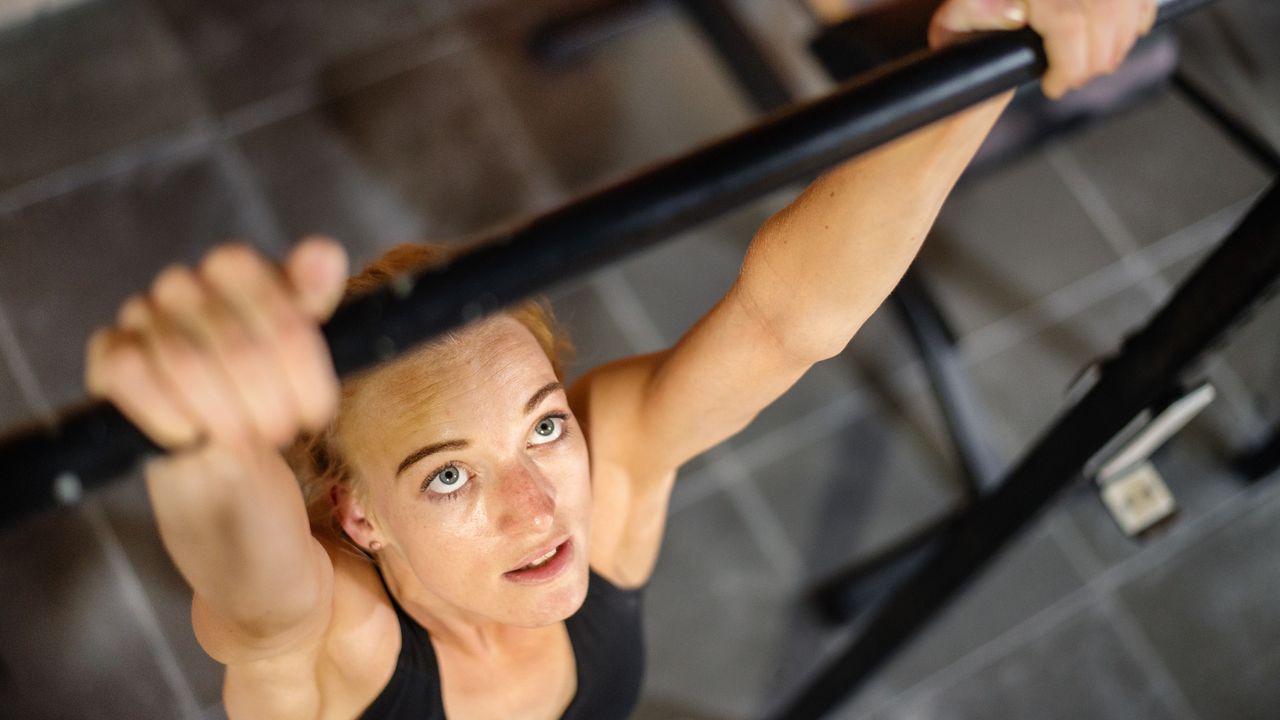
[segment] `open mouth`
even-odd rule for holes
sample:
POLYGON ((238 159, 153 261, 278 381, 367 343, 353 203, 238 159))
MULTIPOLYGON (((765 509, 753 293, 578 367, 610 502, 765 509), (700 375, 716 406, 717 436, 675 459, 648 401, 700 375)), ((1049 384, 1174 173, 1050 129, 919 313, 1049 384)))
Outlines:
POLYGON ((568 565, 573 555, 574 550, 571 539, 567 539, 517 569, 504 573, 503 578, 522 584, 535 584, 545 582, 558 576, 568 565))

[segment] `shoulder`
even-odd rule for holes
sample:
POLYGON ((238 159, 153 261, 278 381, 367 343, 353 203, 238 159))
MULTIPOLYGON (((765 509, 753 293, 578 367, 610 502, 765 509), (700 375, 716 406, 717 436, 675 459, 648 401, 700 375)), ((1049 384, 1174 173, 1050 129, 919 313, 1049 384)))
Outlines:
POLYGON ((334 543, 319 540, 332 568, 332 601, 324 623, 275 651, 218 659, 227 666, 223 697, 231 717, 315 718, 355 715, 377 696, 393 673, 399 650, 399 623, 372 564, 334 543))
POLYGON ((669 351, 624 358, 595 368, 574 383, 567 392, 570 405, 588 438, 594 466, 600 464, 624 470, 630 475, 638 477, 651 475, 644 467, 652 453, 646 453, 643 442, 638 442, 644 419, 647 392, 655 372, 669 351))
POLYGON ((320 671, 329 665, 343 681, 345 691, 365 692, 382 689, 393 672, 400 648, 400 631, 398 618, 376 569, 368 559, 349 549, 330 542, 322 542, 332 559, 334 570, 334 597, 332 619, 325 635, 320 671))
POLYGON ((645 391, 659 355, 645 355, 625 359, 595 369, 572 386, 569 392, 570 405, 587 439, 591 461, 592 495, 591 565, 600 576, 619 588, 635 588, 645 584, 653 570, 665 523, 671 489, 675 478, 675 468, 655 468, 649 466, 643 444, 637 441, 643 433, 640 420, 645 391))

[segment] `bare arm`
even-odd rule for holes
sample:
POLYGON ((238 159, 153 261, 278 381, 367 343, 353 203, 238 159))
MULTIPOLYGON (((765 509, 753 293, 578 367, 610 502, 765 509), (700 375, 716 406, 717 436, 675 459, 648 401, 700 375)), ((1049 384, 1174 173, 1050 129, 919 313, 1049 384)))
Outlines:
POLYGON ((148 489, 165 548, 194 590, 193 619, 199 639, 213 657, 227 663, 263 658, 325 625, 332 591, 332 567, 323 548, 312 538, 297 481, 277 449, 303 429, 317 429, 327 423, 336 404, 337 383, 316 322, 334 308, 345 276, 345 259, 336 245, 310 241, 295 251, 283 273, 243 246, 225 246, 212 252, 197 269, 174 267, 162 272, 148 294, 130 299, 122 306, 116 326, 98 332, 90 342, 87 375, 90 392, 111 400, 171 455, 149 462, 146 472, 148 489))
MULTIPOLYGON (((817 362, 839 353, 897 283, 915 255, 954 184, 1009 99, 1007 95, 951 117, 844 164, 820 178, 758 231, 736 282, 723 299, 669 351, 619 362, 587 377, 575 394, 586 411, 618 418, 601 422, 607 446, 641 477, 664 477, 685 461, 737 432, 817 362)), ((1155 16, 1155 0, 945 0, 934 18, 929 37, 934 45, 945 44, 967 32, 1029 26, 1041 33, 1051 63, 1043 89, 1055 97, 1117 67, 1139 35, 1149 31, 1155 16)))
POLYGON ((597 419, 613 452, 628 456, 622 461, 642 476, 660 477, 743 428, 755 415, 795 383, 814 363, 838 354, 896 284, 916 254, 943 201, 1008 99, 1002 98, 935 124, 847 163, 820 178, 757 231, 737 280, 723 299, 670 350, 617 362, 587 376, 575 391, 583 408, 597 419))

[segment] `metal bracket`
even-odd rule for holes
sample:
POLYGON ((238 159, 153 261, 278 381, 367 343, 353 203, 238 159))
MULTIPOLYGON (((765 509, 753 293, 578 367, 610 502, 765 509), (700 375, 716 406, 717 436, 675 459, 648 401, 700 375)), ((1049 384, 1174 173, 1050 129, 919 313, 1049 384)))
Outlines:
POLYGON ((1205 382, 1154 412, 1147 410, 1140 414, 1099 457, 1104 458, 1101 462, 1090 463, 1090 471, 1099 487, 1103 502, 1122 531, 1129 536, 1138 536, 1174 515, 1177 509, 1176 502, 1157 470, 1149 461, 1151 455, 1211 402, 1217 394, 1212 385, 1205 382))

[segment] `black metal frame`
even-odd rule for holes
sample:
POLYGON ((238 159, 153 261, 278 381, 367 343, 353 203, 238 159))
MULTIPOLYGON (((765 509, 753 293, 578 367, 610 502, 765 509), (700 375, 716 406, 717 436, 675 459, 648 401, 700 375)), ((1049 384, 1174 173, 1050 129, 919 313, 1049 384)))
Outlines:
POLYGON ((1095 383, 1049 427, 1009 472, 996 491, 982 498, 948 525, 925 549, 909 575, 882 601, 860 635, 783 709, 770 716, 779 720, 797 720, 820 717, 854 691, 861 682, 917 632, 1005 546, 1080 474, 1085 464, 1136 415, 1159 400, 1202 355, 1226 340, 1228 334, 1280 289, 1280 184, 1272 185, 1244 219, 1141 329, 1128 337, 1117 355, 1101 363, 1095 383))

